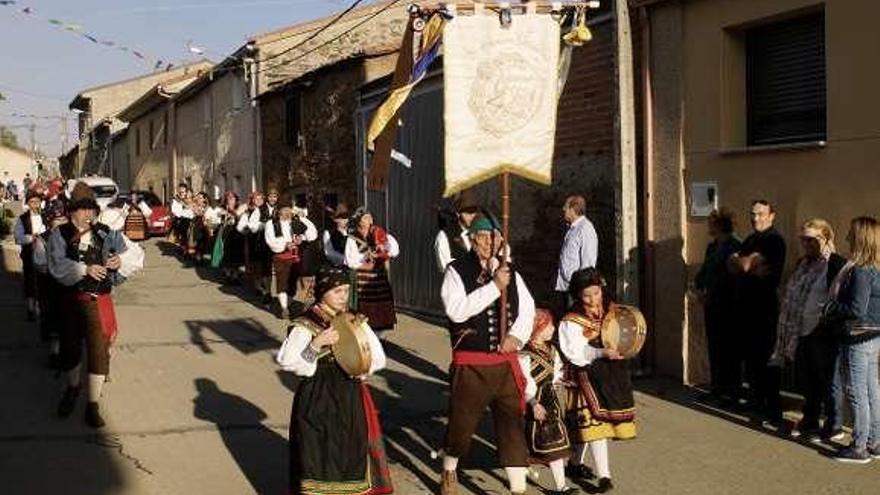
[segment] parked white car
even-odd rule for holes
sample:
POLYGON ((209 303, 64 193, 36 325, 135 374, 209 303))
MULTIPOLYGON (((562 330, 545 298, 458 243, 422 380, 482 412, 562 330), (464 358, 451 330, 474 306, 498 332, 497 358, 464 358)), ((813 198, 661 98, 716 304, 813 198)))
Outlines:
POLYGON ((97 203, 102 210, 115 200, 119 192, 117 184, 111 179, 107 177, 91 176, 87 176, 79 178, 67 180, 66 193, 69 198, 74 187, 77 182, 83 182, 89 186, 95 194, 97 203))

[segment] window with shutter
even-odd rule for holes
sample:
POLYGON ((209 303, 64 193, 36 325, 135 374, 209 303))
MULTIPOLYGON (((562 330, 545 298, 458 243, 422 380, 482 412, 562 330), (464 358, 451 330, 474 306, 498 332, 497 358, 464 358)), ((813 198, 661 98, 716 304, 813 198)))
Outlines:
POLYGON ((826 139, 826 74, 825 51, 825 13, 818 13, 753 28, 746 31, 746 57, 747 127, 748 145, 753 146, 821 141, 826 139))

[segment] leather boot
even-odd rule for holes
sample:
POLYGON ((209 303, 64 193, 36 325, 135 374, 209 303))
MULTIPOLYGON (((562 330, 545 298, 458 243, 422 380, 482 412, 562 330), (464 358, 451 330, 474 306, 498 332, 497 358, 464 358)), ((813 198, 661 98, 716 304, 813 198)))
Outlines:
POLYGON ((58 405, 57 413, 59 417, 64 418, 68 417, 73 411, 75 407, 77 398, 78 398, 80 391, 80 386, 68 386, 64 393, 64 394, 58 405))
POLYGON ((457 495, 457 475, 456 471, 444 470, 441 476, 441 484, 440 491, 441 495, 457 495))
POLYGON ((100 413, 99 403, 89 401, 86 407, 85 414, 85 423, 89 426, 93 428, 98 429, 104 427, 105 423, 100 413))

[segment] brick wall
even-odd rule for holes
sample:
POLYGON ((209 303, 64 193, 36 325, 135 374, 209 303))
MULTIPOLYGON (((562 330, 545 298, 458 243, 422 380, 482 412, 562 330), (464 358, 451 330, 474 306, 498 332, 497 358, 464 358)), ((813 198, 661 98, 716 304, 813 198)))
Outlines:
POLYGON ((340 63, 295 81, 288 89, 268 94, 261 100, 262 148, 263 178, 265 187, 275 187, 294 198, 299 194, 306 194, 311 218, 323 223, 324 194, 334 194, 338 201, 354 206, 357 199, 354 159, 356 150, 354 120, 358 89, 367 79, 365 68, 368 61, 372 74, 380 74, 389 72, 396 57, 392 55, 367 60, 361 59, 340 63), (285 141, 285 102, 288 96, 300 94, 302 146, 296 147, 285 141))

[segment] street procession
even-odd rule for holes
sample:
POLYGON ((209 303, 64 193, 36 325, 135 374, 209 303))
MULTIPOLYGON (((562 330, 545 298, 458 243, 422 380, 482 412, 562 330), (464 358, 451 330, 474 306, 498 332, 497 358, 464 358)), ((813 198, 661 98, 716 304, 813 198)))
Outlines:
POLYGON ((196 0, 192 3, 0 0, 0 40, 27 46, 0 59, 11 73, 0 73, 0 322, 0 425, 0 492, 96 494, 257 493, 296 495, 674 493, 877 493, 880 477, 880 213, 873 188, 880 134, 870 135, 876 97, 855 80, 880 81, 872 69, 850 77, 848 43, 880 42, 845 0, 817 4, 799 0, 595 0, 471 2, 196 0), (45 78, 27 64, 49 56, 65 72, 45 78))

